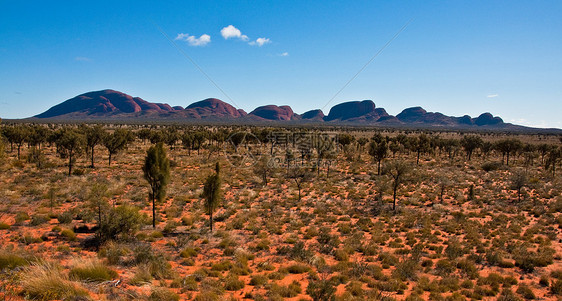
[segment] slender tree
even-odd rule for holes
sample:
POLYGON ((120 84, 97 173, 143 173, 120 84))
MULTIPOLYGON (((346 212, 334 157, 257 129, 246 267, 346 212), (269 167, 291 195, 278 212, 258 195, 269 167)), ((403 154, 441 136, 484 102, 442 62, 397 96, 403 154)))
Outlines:
POLYGON ((396 209, 396 203, 397 191, 400 186, 405 182, 407 176, 411 169, 411 168, 406 162, 399 160, 385 164, 383 169, 384 171, 383 173, 388 175, 392 178, 393 200, 393 211, 397 210, 396 209))
POLYGON ((85 137, 79 132, 74 129, 70 128, 65 128, 61 130, 56 141, 57 150, 62 158, 68 158, 68 166, 69 168, 68 173, 69 177, 72 173, 72 169, 75 159, 75 157, 81 154, 84 148, 85 144, 85 137))
POLYGON ((108 201, 109 193, 107 184, 100 181, 94 181, 87 196, 88 205, 93 212, 97 215, 98 221, 98 228, 102 229, 104 221, 104 216, 110 208, 108 201))
POLYGON ((152 146, 147 150, 147 154, 145 158, 145 162, 142 169, 146 180, 147 180, 150 186, 149 197, 152 202, 153 228, 155 228, 156 222, 156 199, 160 202, 164 200, 166 193, 166 189, 170 176, 170 163, 166 151, 161 142, 152 146))
POLYGON ((301 195, 302 187, 303 183, 308 181, 312 179, 312 174, 308 168, 304 167, 299 167, 295 166, 289 170, 287 177, 293 180, 297 186, 298 190, 298 198, 299 202, 301 199, 301 195))
POLYGON ((373 141, 369 144, 369 153, 373 158, 374 160, 378 162, 377 174, 380 175, 381 173, 381 161, 388 156, 388 146, 387 142, 384 139, 379 142, 373 141))
POLYGON ((134 140, 133 134, 129 131, 124 129, 117 129, 112 133, 106 134, 103 140, 103 144, 107 148, 109 155, 108 160, 108 164, 110 167, 112 157, 127 147, 128 144, 134 140))
POLYGON ((468 160, 470 162, 473 151, 483 145, 483 141, 481 137, 474 135, 466 135, 461 139, 460 143, 465 150, 467 155, 468 160))
POLYGON ((210 232, 214 231, 213 230, 213 213, 218 207, 220 201, 221 195, 221 189, 220 166, 218 161, 215 166, 215 173, 207 177, 205 182, 202 196, 203 196, 205 202, 204 205, 206 210, 209 215, 210 232))
POLYGON ((84 129, 86 140, 86 144, 90 153, 91 159, 91 168, 95 168, 94 161, 94 155, 95 147, 103 142, 103 140, 106 134, 105 131, 101 125, 97 125, 93 127, 87 127, 84 129))
POLYGON ((528 177, 525 171, 517 171, 512 175, 511 180, 511 187, 512 189, 517 191, 518 197, 518 202, 522 201, 521 200, 521 192, 522 188, 526 186, 528 183, 528 177))
POLYGON ((499 141, 495 144, 495 148, 499 151, 502 152, 502 156, 506 158, 506 165, 509 165, 509 159, 511 154, 515 153, 523 147, 523 146, 522 142, 518 139, 514 138, 508 138, 499 141))

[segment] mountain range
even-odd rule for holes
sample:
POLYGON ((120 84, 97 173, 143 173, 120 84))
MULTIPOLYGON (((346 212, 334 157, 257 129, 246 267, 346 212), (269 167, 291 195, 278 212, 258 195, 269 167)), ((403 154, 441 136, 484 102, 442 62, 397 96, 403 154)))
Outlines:
POLYGON ((475 118, 466 115, 461 117, 447 116, 438 112, 428 112, 421 107, 414 107, 405 109, 396 116, 389 115, 384 108, 377 108, 374 102, 370 100, 344 102, 333 106, 327 115, 320 109, 313 110, 300 114, 295 113, 290 106, 265 105, 259 107, 248 113, 216 98, 210 98, 193 103, 184 108, 180 106, 173 106, 163 103, 153 103, 112 89, 84 93, 52 107, 46 111, 30 118, 34 119, 73 120, 125 120, 136 119, 197 121, 201 120, 223 122, 252 122, 256 123, 271 122, 337 124, 377 125, 452 128, 477 128, 508 129, 519 126, 506 123, 500 118, 489 113, 484 113, 475 118))

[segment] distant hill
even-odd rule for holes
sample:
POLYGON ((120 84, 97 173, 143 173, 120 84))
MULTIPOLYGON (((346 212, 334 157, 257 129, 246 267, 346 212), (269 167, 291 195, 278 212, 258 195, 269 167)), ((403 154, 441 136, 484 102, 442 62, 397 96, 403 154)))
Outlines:
POLYGON ((38 119, 75 120, 170 120, 187 122, 201 120, 238 123, 267 123, 271 122, 284 123, 346 124, 351 125, 376 125, 392 127, 434 128, 447 129, 482 129, 523 130, 531 128, 505 123, 500 117, 494 116, 490 113, 484 113, 475 118, 465 115, 460 117, 448 116, 438 112, 428 112, 421 107, 413 107, 405 109, 396 116, 389 115, 384 108, 377 108, 374 102, 370 100, 344 102, 331 107, 327 116, 320 109, 312 110, 300 115, 294 112, 290 106, 265 105, 259 107, 248 113, 216 98, 210 98, 193 103, 184 108, 180 106, 171 107, 169 104, 148 102, 139 97, 134 97, 118 91, 106 89, 82 94, 54 106, 46 111, 31 118, 38 119))
POLYGON ((175 109, 166 104, 154 103, 147 102, 141 98, 131 96, 121 92, 107 89, 99 91, 85 93, 65 101, 36 116, 38 118, 49 118, 66 116, 70 118, 93 117, 104 117, 113 116, 121 114, 126 114, 144 112, 151 112, 162 113, 175 111, 175 109))

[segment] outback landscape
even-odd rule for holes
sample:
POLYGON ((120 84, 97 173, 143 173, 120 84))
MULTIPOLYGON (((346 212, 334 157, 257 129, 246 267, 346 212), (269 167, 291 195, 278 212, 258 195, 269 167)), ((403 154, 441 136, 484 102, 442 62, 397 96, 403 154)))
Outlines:
POLYGON ((432 131, 367 128, 228 126, 94 124, 2 123, 0 191, 0 298, 7 300, 425 300, 557 300, 562 298, 562 253, 561 136, 554 134, 508 134, 501 132, 432 131))
POLYGON ((267 301, 419 301, 520 301, 527 300, 562 301, 562 39, 562 0, 523 1, 369 1, 97 1, 2 1, 0 15, 0 301, 48 300, 71 301, 224 301, 248 300, 267 301))

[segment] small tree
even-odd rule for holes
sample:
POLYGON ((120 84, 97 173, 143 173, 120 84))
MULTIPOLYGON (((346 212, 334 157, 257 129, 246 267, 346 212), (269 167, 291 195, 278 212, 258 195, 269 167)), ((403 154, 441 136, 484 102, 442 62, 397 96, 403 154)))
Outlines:
POLYGON ((518 197, 518 202, 522 201, 521 200, 521 191, 523 187, 525 187, 528 183, 528 177, 526 173, 522 171, 517 171, 512 175, 511 180, 511 187, 512 189, 517 191, 518 197))
POLYGON ((499 151, 502 152, 502 161, 504 156, 506 159, 506 165, 509 165, 509 161, 510 155, 511 154, 515 153, 523 147, 523 146, 522 142, 518 139, 514 138, 507 138, 509 139, 504 139, 499 141, 495 144, 495 148, 499 151))
POLYGON ((86 142, 87 147, 90 152, 91 158, 91 168, 94 168, 94 154, 95 146, 96 146, 102 143, 105 135, 106 135, 104 130, 102 126, 98 125, 97 125, 93 127, 86 127, 84 131, 85 132, 86 142))
POLYGON ((220 166, 218 161, 215 166, 215 173, 207 177, 205 182, 202 196, 203 196, 205 203, 205 208, 209 215, 210 231, 213 232, 213 213, 218 207, 220 201, 221 195, 221 189, 220 166))
POLYGON ((169 181, 170 175, 170 163, 162 143, 158 143, 148 149, 143 168, 144 177, 148 182, 150 186, 149 197, 152 202, 153 228, 155 228, 156 222, 156 199, 160 202, 164 200, 166 193, 166 187, 169 181))
POLYGON ((481 137, 474 135, 466 135, 468 136, 464 136, 461 140, 460 143, 465 150, 467 155, 468 161, 472 160, 471 159, 472 154, 475 149, 480 147, 483 145, 483 141, 481 137))
POLYGON ((394 161, 387 164, 383 167, 383 173, 388 175, 392 178, 393 184, 392 182, 393 196, 393 211, 397 210, 396 209, 396 203, 397 191, 400 185, 404 183, 409 172, 410 172, 411 168, 406 162, 400 160, 394 161))
POLYGON ((301 198, 301 194, 302 188, 303 183, 308 181, 312 178, 312 174, 308 168, 302 167, 294 167, 289 170, 288 174, 288 178, 293 180, 297 186, 298 190, 298 199, 300 202, 301 198))
POLYGON ((257 175, 262 178, 263 185, 267 185, 268 183, 268 177, 273 173, 274 169, 275 162, 270 156, 266 155, 262 155, 259 159, 253 166, 253 172, 257 175))
POLYGON ((5 128, 4 133, 4 135, 7 139, 11 146, 11 150, 13 150, 14 143, 17 147, 17 157, 19 161, 20 159, 20 154, 21 146, 25 143, 27 135, 28 135, 28 128, 22 125, 16 125, 18 126, 9 127, 5 128))
POLYGON ((91 187, 89 192, 87 196, 88 204, 91 210, 97 215, 98 221, 98 227, 102 228, 104 221, 104 216, 110 208, 109 204, 106 199, 109 197, 108 186, 104 183, 99 181, 95 181, 91 187))
POLYGON ((373 158, 374 160, 378 162, 377 174, 380 175, 381 173, 381 161, 385 158, 387 157, 388 151, 388 145, 386 141, 387 140, 381 140, 380 142, 372 141, 369 145, 369 153, 373 158))
POLYGON ((69 177, 72 173, 72 169, 75 157, 82 153, 85 143, 85 139, 83 135, 75 130, 70 128, 66 128, 61 131, 59 136, 55 143, 57 144, 57 149, 61 157, 65 158, 66 156, 68 159, 68 165, 69 169, 68 173, 69 177))
POLYGON ((440 202, 443 203, 444 199, 444 195, 446 191, 451 184, 451 181, 446 176, 442 176, 437 179, 438 183, 440 198, 440 202))
POLYGON ((103 140, 103 144, 107 149, 109 154, 108 163, 109 167, 111 164, 111 160, 113 155, 115 155, 127 147, 128 144, 134 139, 134 135, 130 131, 123 129, 118 129, 110 134, 106 134, 103 140))

